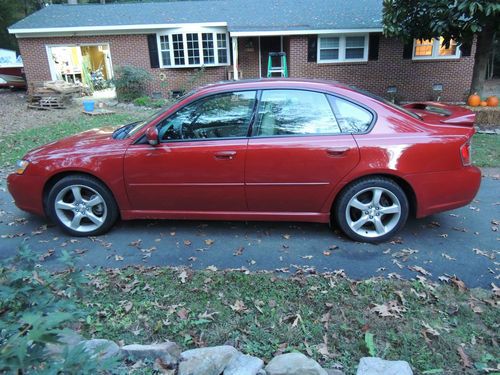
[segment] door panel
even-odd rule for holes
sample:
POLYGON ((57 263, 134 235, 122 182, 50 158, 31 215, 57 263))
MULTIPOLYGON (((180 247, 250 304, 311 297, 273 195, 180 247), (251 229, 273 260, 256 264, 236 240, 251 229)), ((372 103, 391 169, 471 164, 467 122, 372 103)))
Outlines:
POLYGON ((133 210, 194 211, 242 211, 246 210, 244 186, 244 162, 248 139, 230 140, 172 142, 162 143, 154 148, 148 145, 133 145, 127 150, 124 168, 128 194, 133 210))
POLYGON ((336 184, 351 170, 355 167, 359 160, 359 151, 352 135, 343 135, 326 96, 321 93, 302 90, 290 90, 264 90, 261 96, 255 125, 253 129, 254 138, 249 141, 246 166, 246 180, 247 203, 250 210, 259 211, 298 212, 319 212, 336 184))
POLYGON ((359 160, 359 154, 356 142, 351 135, 340 135, 336 136, 315 136, 250 139, 247 151, 246 174, 246 188, 248 208, 252 211, 299 212, 319 212, 336 184, 355 167, 359 160))

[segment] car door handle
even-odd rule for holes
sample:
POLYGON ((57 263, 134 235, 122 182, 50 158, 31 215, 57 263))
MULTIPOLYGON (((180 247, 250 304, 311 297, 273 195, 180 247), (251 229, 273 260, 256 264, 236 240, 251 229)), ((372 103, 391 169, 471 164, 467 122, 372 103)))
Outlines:
POLYGON ((345 156, 345 154, 351 149, 348 147, 334 147, 330 148, 327 148, 326 151, 327 155, 333 157, 340 157, 345 156))
POLYGON ((218 151, 220 152, 215 152, 214 157, 219 160, 233 160, 237 153, 236 151, 218 151))

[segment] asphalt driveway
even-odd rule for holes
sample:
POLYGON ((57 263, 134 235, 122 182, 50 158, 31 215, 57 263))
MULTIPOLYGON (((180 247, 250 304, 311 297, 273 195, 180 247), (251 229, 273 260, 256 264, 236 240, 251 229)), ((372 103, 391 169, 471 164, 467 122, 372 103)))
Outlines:
POLYGON ((236 222, 165 221, 143 221, 121 222, 107 235, 95 238, 70 238, 46 220, 20 211, 14 205, 4 183, 0 184, 0 258, 7 258, 15 254, 17 248, 24 242, 40 255, 40 261, 57 267, 57 256, 63 249, 76 255, 79 266, 100 267, 123 267, 129 265, 162 266, 190 266, 194 268, 205 268, 211 266, 221 269, 244 267, 251 271, 268 270, 288 274, 296 271, 298 267, 319 272, 342 270, 351 278, 360 279, 375 276, 384 276, 412 278, 419 274, 436 280, 441 276, 455 275, 464 281, 468 287, 489 287, 492 282, 500 283, 499 262, 500 180, 486 177, 475 201, 466 207, 419 220, 411 219, 404 230, 393 241, 376 245, 355 243, 334 232, 326 225, 302 223, 236 222))

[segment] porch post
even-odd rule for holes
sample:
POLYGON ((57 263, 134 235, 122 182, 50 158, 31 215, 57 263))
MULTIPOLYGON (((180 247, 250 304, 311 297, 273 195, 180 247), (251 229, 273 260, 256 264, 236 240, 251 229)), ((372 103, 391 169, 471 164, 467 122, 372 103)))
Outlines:
POLYGON ((238 41, 237 37, 232 37, 232 45, 233 65, 233 79, 235 80, 239 80, 238 67, 238 41))

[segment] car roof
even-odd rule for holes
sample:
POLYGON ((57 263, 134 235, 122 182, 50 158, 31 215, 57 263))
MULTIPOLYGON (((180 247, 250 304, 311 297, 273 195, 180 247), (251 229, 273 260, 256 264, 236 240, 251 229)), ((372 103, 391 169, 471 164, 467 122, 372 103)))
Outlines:
POLYGON ((196 90, 197 93, 212 92, 234 90, 263 89, 280 88, 307 89, 324 91, 322 90, 331 91, 335 88, 350 89, 348 86, 335 81, 310 79, 270 78, 262 78, 260 79, 249 79, 234 81, 223 81, 203 86, 196 90))

